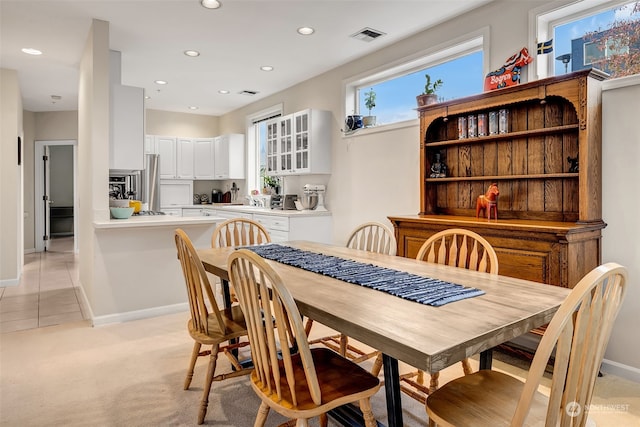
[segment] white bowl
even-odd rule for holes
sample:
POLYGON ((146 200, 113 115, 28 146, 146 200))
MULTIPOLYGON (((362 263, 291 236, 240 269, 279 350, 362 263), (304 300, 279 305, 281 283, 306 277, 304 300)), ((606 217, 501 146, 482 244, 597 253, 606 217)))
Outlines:
POLYGON ((127 199, 110 199, 109 202, 109 207, 129 208, 129 200, 127 199))
POLYGON ((133 207, 111 207, 110 209, 111 217, 114 219, 126 219, 130 218, 133 213, 134 209, 133 207))

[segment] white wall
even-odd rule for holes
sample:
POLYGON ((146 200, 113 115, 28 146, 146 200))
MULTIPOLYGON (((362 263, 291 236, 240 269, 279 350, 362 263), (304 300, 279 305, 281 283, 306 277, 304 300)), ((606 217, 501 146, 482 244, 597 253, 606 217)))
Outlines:
POLYGON ((82 56, 80 64, 78 131, 78 165, 79 235, 80 282, 89 305, 97 303, 95 289, 99 288, 104 278, 96 275, 96 265, 101 262, 100 252, 93 225, 93 220, 109 220, 108 198, 105 194, 105 190, 108 186, 109 132, 110 127, 109 112, 109 25, 106 21, 94 20, 92 24, 82 56))
POLYGON ((616 261, 629 269, 628 293, 616 323, 605 357, 606 361, 604 369, 617 373, 629 374, 619 364, 636 367, 633 377, 640 382, 640 342, 637 338, 640 315, 640 253, 636 240, 640 234, 640 224, 637 219, 640 212, 640 201, 637 174, 640 163, 640 133, 637 126, 638 116, 640 112, 640 74, 628 77, 605 82, 603 96, 603 219, 608 225, 603 231, 603 262, 616 261))
POLYGON ((18 164, 18 138, 24 138, 22 130, 23 124, 22 99, 16 70, 0 69, 0 146, 1 150, 0 163, 0 192, 2 199, 0 203, 0 286, 17 286, 21 274, 24 261, 23 230, 23 199, 22 194, 23 178, 23 166, 18 164))

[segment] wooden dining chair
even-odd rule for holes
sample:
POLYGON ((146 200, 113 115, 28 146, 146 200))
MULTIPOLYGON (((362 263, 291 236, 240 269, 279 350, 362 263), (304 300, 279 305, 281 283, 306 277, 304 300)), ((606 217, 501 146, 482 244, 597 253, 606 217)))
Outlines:
MULTIPOLYGON (((383 254, 396 255, 396 241, 393 232, 386 225, 376 222, 366 222, 357 227, 351 233, 347 241, 346 247, 356 249, 383 254)), ((360 363, 364 361, 380 355, 380 351, 365 351, 349 343, 347 335, 341 334, 337 334, 329 336, 325 336, 311 340, 309 344, 315 344, 320 343, 348 358, 356 363, 360 363)), ((312 327, 313 320, 308 318, 305 328, 308 337, 312 327)))
POLYGON ((320 415, 320 425, 327 427, 327 411, 348 403, 359 403, 366 427, 373 427, 377 425, 372 412, 370 398, 380 387, 380 381, 364 369, 333 351, 323 347, 310 349, 301 316, 294 300, 280 277, 266 261, 252 251, 241 249, 236 251, 229 257, 228 268, 230 279, 236 289, 240 304, 247 320, 252 358, 255 367, 251 375, 252 388, 262 401, 254 425, 263 427, 271 409, 287 417, 296 419, 296 426, 307 426, 309 419, 320 415))
POLYGON ((192 353, 184 385, 185 390, 189 389, 192 380, 197 359, 201 356, 210 355, 202 398, 197 420, 198 424, 202 424, 206 415, 212 382, 248 374, 252 371, 243 368, 234 355, 234 351, 249 344, 246 340, 238 343, 239 338, 247 336, 247 329, 243 314, 238 305, 228 309, 219 309, 203 265, 187 234, 178 228, 175 232, 175 242, 186 285, 191 317, 187 325, 188 332, 194 341, 192 353), (218 353, 225 353, 234 369, 232 372, 215 375, 218 353), (202 345, 211 346, 211 350, 202 350, 202 345))
MULTIPOLYGON (((415 259, 493 274, 498 274, 498 263, 495 251, 489 242, 481 236, 470 230, 455 228, 441 231, 433 235, 426 240, 419 250, 415 259)), ((427 400, 427 396, 438 388, 439 378, 439 372, 431 373, 429 387, 424 386, 424 371, 418 370, 401 375, 401 390, 406 394, 423 403, 427 400)), ((473 372, 468 359, 464 359, 461 362, 465 376, 473 372)), ((378 356, 371 372, 377 375, 382 367, 382 359, 378 356)))
POLYGON ((212 235, 212 248, 259 244, 272 242, 267 230, 259 223, 250 219, 242 218, 232 218, 217 225, 212 235))
POLYGON ((582 426, 586 424, 594 386, 614 322, 626 293, 627 270, 616 263, 607 263, 592 270, 576 285, 557 311, 540 341, 525 381, 497 371, 483 370, 451 381, 430 395, 425 404, 431 426, 488 426, 507 425, 582 426), (553 372, 549 398, 537 390, 548 363, 553 356, 553 372))
MULTIPOLYGON (((217 225, 212 235, 212 248, 225 247, 233 247, 258 244, 270 243, 271 239, 269 233, 265 227, 259 223, 250 219, 238 217, 227 220, 217 225)), ((224 297, 233 302, 238 302, 232 285, 228 285, 229 294, 224 297)))

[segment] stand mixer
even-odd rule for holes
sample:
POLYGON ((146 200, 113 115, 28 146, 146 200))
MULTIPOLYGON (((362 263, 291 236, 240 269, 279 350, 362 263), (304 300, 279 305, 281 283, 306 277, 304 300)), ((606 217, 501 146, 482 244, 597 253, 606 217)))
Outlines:
POLYGON ((302 187, 305 194, 316 194, 318 202, 314 210, 319 211, 327 211, 324 205, 324 195, 326 191, 326 186, 318 184, 306 184, 302 187))

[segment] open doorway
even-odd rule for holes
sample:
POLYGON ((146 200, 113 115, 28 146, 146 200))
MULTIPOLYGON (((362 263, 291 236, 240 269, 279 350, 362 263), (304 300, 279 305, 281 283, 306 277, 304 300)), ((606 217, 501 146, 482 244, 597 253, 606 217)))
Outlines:
POLYGON ((66 140, 62 141, 35 141, 35 158, 35 248, 36 252, 47 251, 77 251, 77 233, 78 227, 76 186, 77 158, 77 140, 66 140))

